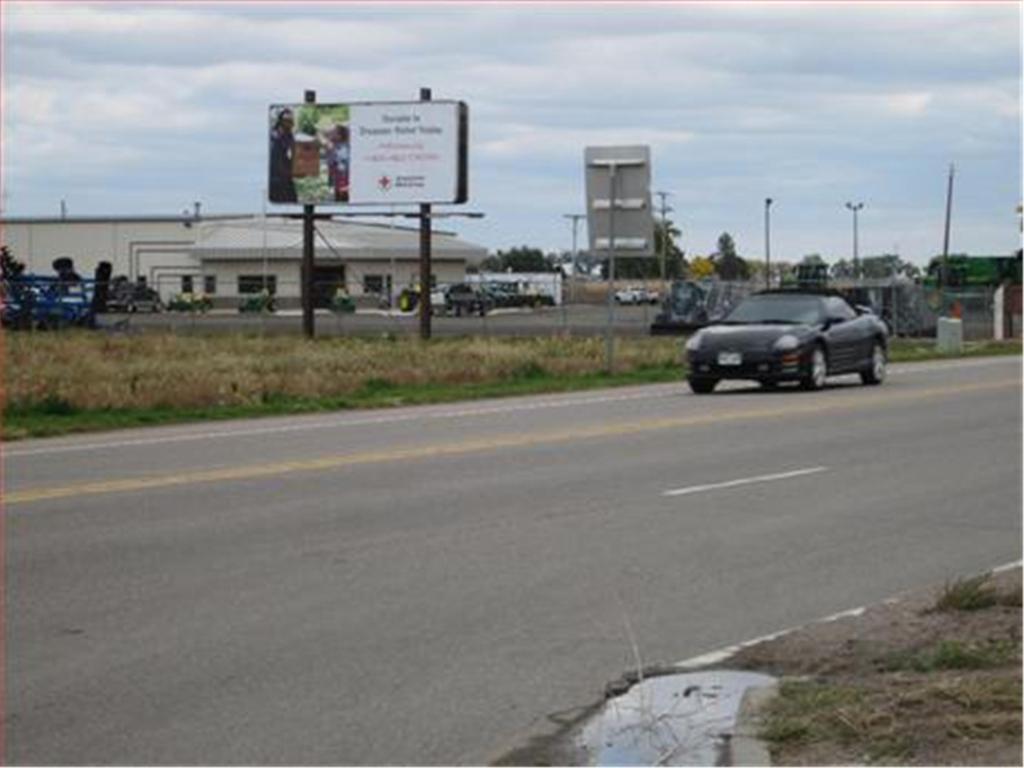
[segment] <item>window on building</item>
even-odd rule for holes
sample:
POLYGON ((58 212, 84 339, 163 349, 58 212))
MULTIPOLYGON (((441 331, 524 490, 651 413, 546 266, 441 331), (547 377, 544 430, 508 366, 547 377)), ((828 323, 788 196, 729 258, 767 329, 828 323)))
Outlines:
POLYGON ((262 292, 265 288, 272 295, 276 294, 276 275, 267 275, 264 283, 264 276, 260 275, 240 275, 238 278, 238 294, 254 294, 262 292))
POLYGON ((363 275, 363 292, 370 294, 383 294, 385 286, 384 275, 374 274, 363 275))
POLYGON ((193 275, 181 275, 181 293, 191 294, 193 291, 193 275))
POLYGON ((216 275, 204 275, 204 293, 209 294, 216 294, 217 290, 217 282, 216 275))

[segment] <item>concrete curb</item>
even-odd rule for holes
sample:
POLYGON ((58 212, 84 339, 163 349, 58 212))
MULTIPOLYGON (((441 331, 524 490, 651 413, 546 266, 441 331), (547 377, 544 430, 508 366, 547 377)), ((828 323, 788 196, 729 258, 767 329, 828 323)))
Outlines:
POLYGON ((778 694, 778 684, 751 688, 744 694, 737 716, 733 734, 729 744, 729 766, 755 766, 760 767, 772 765, 770 753, 766 743, 758 737, 762 722, 761 712, 778 694))

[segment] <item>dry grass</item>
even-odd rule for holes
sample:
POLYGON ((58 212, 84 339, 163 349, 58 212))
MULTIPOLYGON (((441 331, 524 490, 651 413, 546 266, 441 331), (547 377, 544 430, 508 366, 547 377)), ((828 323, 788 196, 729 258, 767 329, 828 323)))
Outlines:
MULTIPOLYGON (((451 385, 496 382, 534 377, 597 373, 604 368, 604 342, 597 338, 483 339, 436 340, 425 344, 414 339, 324 339, 311 342, 290 337, 265 337, 234 335, 184 336, 167 335, 117 336, 85 332, 57 334, 4 334, 4 402, 13 411, 44 407, 55 412, 131 408, 187 408, 260 404, 279 398, 325 398, 349 395, 370 388, 413 385, 451 385)), ((622 372, 680 364, 679 339, 630 339, 617 341, 616 370, 622 372)))

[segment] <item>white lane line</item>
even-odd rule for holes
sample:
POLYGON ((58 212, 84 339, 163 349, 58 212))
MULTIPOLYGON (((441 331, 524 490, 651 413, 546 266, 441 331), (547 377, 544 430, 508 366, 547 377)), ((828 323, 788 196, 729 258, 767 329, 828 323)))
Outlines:
POLYGON ((684 487, 663 492, 662 496, 679 496, 708 491, 717 489, 734 487, 763 482, 768 482, 826 471, 827 467, 817 466, 785 472, 742 478, 723 482, 684 487))
POLYGON ((361 418, 338 418, 299 424, 255 427, 244 429, 227 429, 115 441, 95 442, 50 446, 30 449, 4 448, 3 453, 4 458, 14 458, 37 455, 129 447, 225 438, 241 437, 359 426, 406 422, 427 419, 450 419, 555 408, 670 397, 677 393, 679 385, 673 385, 671 389, 627 395, 615 395, 553 400, 504 406, 472 408, 439 412, 419 412, 407 414, 361 418))
MULTIPOLYGON (((788 635, 804 628, 833 622, 848 617, 855 617, 864 613, 871 606, 861 606, 842 611, 799 625, 793 626, 768 634, 701 654, 675 663, 674 667, 683 670, 695 669, 721 663, 728 660, 742 650, 788 635)), ((1018 560, 988 569, 982 573, 997 573, 1021 567, 1024 561, 1018 560)), ((891 597, 881 601, 880 605, 891 605, 899 602, 900 597, 891 597)))

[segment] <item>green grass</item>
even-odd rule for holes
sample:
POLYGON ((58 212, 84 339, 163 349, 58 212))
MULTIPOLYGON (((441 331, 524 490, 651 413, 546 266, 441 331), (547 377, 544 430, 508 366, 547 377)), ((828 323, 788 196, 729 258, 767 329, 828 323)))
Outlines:
MULTIPOLYGON (((564 392, 616 386, 681 381, 686 372, 681 363, 682 338, 619 339, 616 343, 616 371, 604 373, 604 342, 601 338, 443 339, 422 343, 415 339, 324 339, 313 341, 228 334, 193 337, 153 334, 136 337, 71 332, 63 334, 4 334, 4 440, 185 422, 451 402, 473 399, 564 392)), ((942 359, 929 340, 894 340, 890 356, 893 362, 942 359)), ((1015 342, 967 344, 964 355, 1020 354, 1021 346, 1015 342)))
POLYGON ((953 355, 936 352, 934 339, 900 339, 890 340, 890 362, 911 362, 942 359, 950 359, 956 357, 969 357, 1011 355, 1020 355, 1022 351, 1022 344, 1019 340, 965 342, 962 355, 953 355))
MULTIPOLYGON (((778 696, 765 707, 759 736, 769 744, 774 762, 785 764, 788 758, 813 745, 824 747, 823 755, 838 747, 838 754, 847 756, 839 763, 897 764, 909 762, 919 748, 922 738, 926 741, 944 733, 960 744, 973 740, 1020 738, 1020 677, 965 673, 924 675, 912 679, 885 677, 840 683, 821 680, 782 680, 778 696)), ((958 650, 944 658, 961 657, 958 650)), ((930 670, 937 674, 943 667, 930 670)), ((954 671, 964 669, 953 664, 954 671)))
POLYGON ((837 685, 811 681, 784 681, 780 684, 778 696, 768 707, 766 720, 759 734, 760 738, 776 744, 787 743, 805 743, 835 738, 841 740, 851 735, 849 724, 834 714, 862 704, 863 693, 852 686, 837 685))
POLYGON ((1006 664, 1016 656, 1019 646, 1014 642, 1001 640, 982 644, 963 643, 956 641, 942 641, 932 646, 912 651, 902 651, 885 657, 879 661, 879 668, 884 672, 907 671, 926 673, 941 670, 970 670, 994 668, 1006 664))

